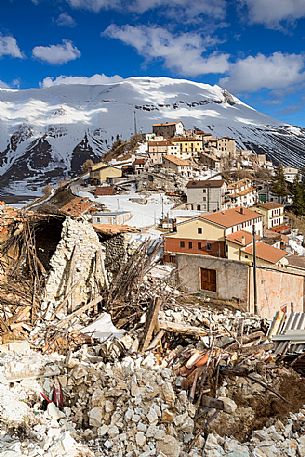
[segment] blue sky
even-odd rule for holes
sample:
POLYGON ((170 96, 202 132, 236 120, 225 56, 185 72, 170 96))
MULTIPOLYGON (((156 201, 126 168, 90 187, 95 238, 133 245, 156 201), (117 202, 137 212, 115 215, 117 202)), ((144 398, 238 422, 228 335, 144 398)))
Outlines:
POLYGON ((131 76, 161 76, 180 77, 206 83, 221 85, 257 109, 289 123, 305 127, 305 0, 1 0, 0 29, 0 87, 31 88, 69 82, 101 83, 131 76))

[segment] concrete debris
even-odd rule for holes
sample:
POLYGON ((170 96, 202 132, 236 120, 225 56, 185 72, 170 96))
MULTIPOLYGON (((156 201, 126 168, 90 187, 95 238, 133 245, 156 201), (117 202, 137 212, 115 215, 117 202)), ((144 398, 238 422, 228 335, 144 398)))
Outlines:
POLYGON ((0 280, 0 302, 4 302, 0 317, 0 429, 0 457, 38 456, 113 457, 271 457, 275 456, 300 457, 305 455, 305 384, 301 375, 275 352, 271 336, 277 334, 276 326, 268 333, 269 323, 257 316, 218 304, 199 296, 186 296, 182 290, 177 290, 171 269, 157 266, 158 253, 150 250, 145 242, 130 250, 124 248, 122 238, 101 241, 87 221, 68 218, 54 223, 61 235, 48 254, 50 262, 43 265, 34 246, 32 228, 28 226, 24 240, 26 249, 18 268, 25 276, 26 288, 22 288, 22 277, 15 281, 8 275, 5 288, 0 280))

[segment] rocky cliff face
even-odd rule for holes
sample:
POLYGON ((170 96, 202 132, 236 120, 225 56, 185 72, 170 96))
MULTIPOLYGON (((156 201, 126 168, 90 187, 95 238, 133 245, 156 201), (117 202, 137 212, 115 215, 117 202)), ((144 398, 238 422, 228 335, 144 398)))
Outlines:
POLYGON ((72 85, 65 85, 29 90, 10 90, 0 89, 0 187, 3 192, 24 192, 25 188, 32 190, 43 185, 47 182, 78 173, 81 165, 87 159, 98 160, 109 148, 116 137, 128 138, 134 132, 134 115, 138 131, 149 132, 153 123, 157 121, 167 121, 181 119, 188 128, 197 127, 219 136, 230 136, 236 139, 240 148, 252 148, 259 152, 267 152, 271 158, 287 164, 300 166, 305 164, 305 129, 284 125, 277 121, 258 112, 221 88, 185 80, 166 78, 129 78, 119 83, 100 86, 72 85))

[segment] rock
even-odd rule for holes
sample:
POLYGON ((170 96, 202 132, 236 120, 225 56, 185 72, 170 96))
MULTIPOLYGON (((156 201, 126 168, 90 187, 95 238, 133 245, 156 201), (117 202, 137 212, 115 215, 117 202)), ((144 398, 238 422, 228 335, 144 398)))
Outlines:
POLYGON ((162 453, 165 457, 179 457, 180 451, 180 446, 178 442, 173 436, 169 435, 165 435, 164 438, 157 443, 157 451, 158 453, 162 453))
POLYGON ((175 400, 175 395, 172 384, 169 382, 165 382, 161 387, 162 396, 163 396, 165 402, 169 404, 169 405, 173 405, 175 400))
POLYGON ((227 397, 219 397, 218 400, 222 401, 224 406, 223 407, 224 411, 229 414, 234 414, 235 410, 236 412, 237 407, 236 403, 231 399, 227 397))
POLYGON ((155 409, 151 406, 148 413, 146 417, 150 424, 151 423, 156 424, 158 421, 158 415, 155 409))
POLYGON ((93 407, 89 413, 89 422, 91 426, 96 427, 100 427, 102 424, 104 415, 103 410, 103 408, 99 407, 93 407))
POLYGON ((305 456, 305 436, 303 435, 302 437, 298 438, 298 451, 300 456, 305 456))
POLYGON ((173 422, 174 418, 175 417, 173 412, 172 412, 167 409, 162 412, 161 421, 164 422, 173 422))
POLYGON ((137 432, 135 436, 135 440, 138 446, 143 447, 145 446, 146 442, 146 437, 144 432, 137 432))
POLYGON ((109 426, 105 424, 101 426, 98 430, 98 434, 99 436, 103 436, 108 433, 109 426))
POLYGON ((61 419, 66 417, 64 413, 52 402, 53 403, 49 403, 47 407, 47 415, 51 418, 57 420, 61 419))

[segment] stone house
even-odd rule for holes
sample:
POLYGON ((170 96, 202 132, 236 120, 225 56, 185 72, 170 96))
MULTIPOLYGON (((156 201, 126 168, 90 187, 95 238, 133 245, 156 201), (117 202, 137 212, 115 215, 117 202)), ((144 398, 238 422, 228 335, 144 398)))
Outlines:
POLYGON ((199 156, 200 162, 203 166, 209 169, 215 170, 219 172, 221 168, 221 160, 211 153, 209 153, 201 151, 199 156))
POLYGON ((232 183, 228 184, 227 190, 226 201, 226 207, 229 208, 240 206, 250 207, 257 203, 258 199, 258 195, 254 186, 253 181, 247 178, 244 178, 232 183))
POLYGON ((294 180, 299 173, 299 169, 298 168, 290 167, 284 167, 283 171, 284 173, 285 180, 291 182, 292 184, 294 180))
POLYGON ((255 210, 263 215, 264 228, 269 229, 279 226, 283 225, 284 221, 284 206, 281 204, 273 202, 265 202, 267 203, 262 203, 256 206, 255 210))
POLYGON ((183 123, 180 121, 177 122, 169 122, 153 124, 152 129, 153 129, 153 133, 157 136, 161 136, 166 139, 173 138, 171 137, 183 135, 185 134, 185 129, 183 123))
POLYGON ((204 211, 210 212, 211 211, 217 211, 221 210, 225 208, 225 195, 227 191, 227 185, 224 179, 219 179, 212 180, 207 180, 189 181, 186 187, 187 203, 188 209, 204 211))
POLYGON ((94 165, 93 165, 90 172, 90 179, 92 184, 101 184, 106 182, 107 180, 117 178, 121 178, 122 176, 122 171, 120 168, 109 165, 105 163, 99 163, 94 165))
POLYGON ((166 155, 176 155, 178 151, 178 148, 169 140, 156 140, 152 141, 148 141, 148 153, 150 161, 151 166, 157 165, 161 165, 163 161, 163 156, 166 155))
POLYGON ((130 212, 126 211, 117 211, 113 212, 97 212, 92 215, 92 223, 93 225, 98 224, 106 224, 119 225, 123 225, 132 217, 130 212))
POLYGON ((194 137, 175 137, 173 138, 172 139, 172 143, 176 146, 177 146, 179 157, 186 160, 186 159, 194 157, 198 157, 201 150, 202 152, 203 148, 203 144, 202 140, 199 139, 194 137))
POLYGON ((240 207, 214 213, 204 214, 186 221, 180 223, 176 225, 176 231, 165 235, 164 238, 164 247, 165 261, 175 262, 175 253, 186 253, 206 255, 211 255, 217 257, 226 257, 226 240, 227 236, 240 230, 244 230, 251 233, 253 224, 258 237, 263 235, 262 216, 258 213, 250 210, 246 208, 240 207))
POLYGON ((185 177, 191 177, 193 174, 193 169, 190 162, 186 160, 181 159, 172 155, 164 155, 163 158, 163 162, 162 166, 165 168, 169 169, 178 174, 185 177))
POLYGON ((253 277, 253 267, 248 263, 222 258, 217 258, 207 255, 201 255, 181 253, 177 253, 176 257, 177 271, 177 281, 191 293, 200 292, 207 296, 212 297, 225 303, 231 302, 243 309, 252 313, 256 312, 262 317, 269 319, 273 318, 275 313, 284 306, 295 312, 303 312, 305 308, 305 298, 304 294, 305 282, 305 270, 273 265, 265 266, 258 266, 256 270, 257 298, 257 309, 254 308, 253 277))
MULTIPOLYGON (((226 236, 226 257, 230 260, 236 260, 248 263, 252 265, 253 261, 253 238, 252 234, 244 230, 242 230, 226 236)), ((261 241, 259 236, 256 236, 255 246, 256 248, 256 262, 257 266, 283 266, 288 264, 287 256, 287 252, 261 241)))
POLYGON ((146 166, 147 160, 143 158, 138 158, 134 160, 133 165, 134 174, 137 175, 139 175, 145 172, 147 168, 146 166))

